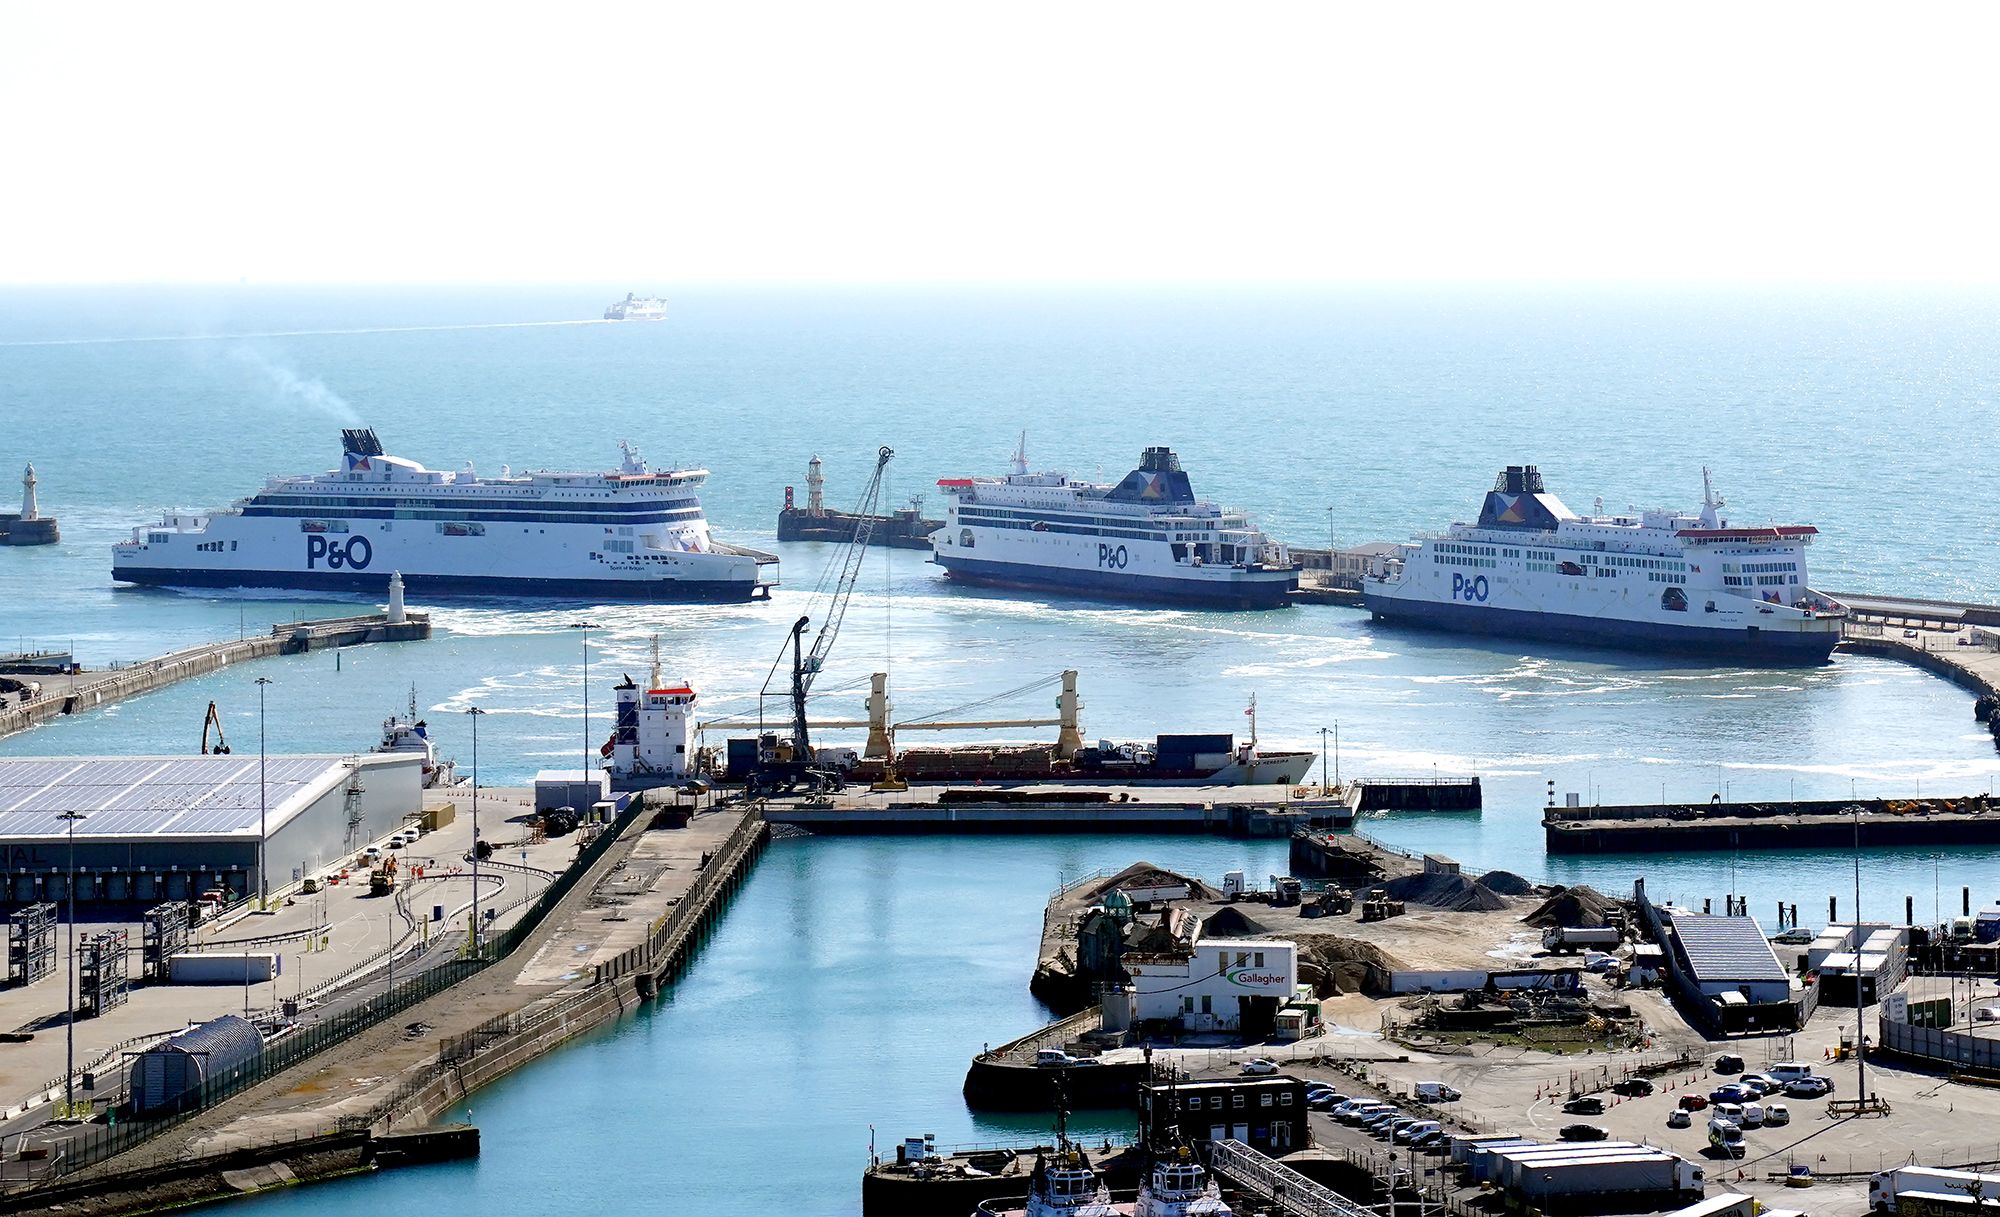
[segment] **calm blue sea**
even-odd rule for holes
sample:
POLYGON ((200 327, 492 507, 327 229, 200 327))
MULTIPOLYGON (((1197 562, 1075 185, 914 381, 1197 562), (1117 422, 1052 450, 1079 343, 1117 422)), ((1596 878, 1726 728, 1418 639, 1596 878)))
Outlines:
MULTIPOLYGON (((715 715, 755 712, 755 693, 831 550, 771 541, 783 490, 820 454, 834 503, 852 502, 880 444, 896 447, 888 496, 901 501, 946 476, 999 471, 1023 430, 1033 464, 1116 478, 1147 444, 1174 445, 1202 493, 1251 509, 1278 535, 1302 544, 1396 539, 1470 515, 1500 465, 1535 462, 1572 506, 1693 505, 1706 463, 1739 520, 1816 522, 1815 583, 1826 589, 1995 599, 2000 295, 1434 291, 686 289, 665 324, 586 325, 625 288, 0 290, 0 502, 31 459, 65 544, 0 553, 0 646, 62 644, 98 664, 355 606, 307 597, 114 589, 107 546, 163 510, 221 507, 273 475, 332 467, 341 425, 374 425, 391 450, 437 467, 608 467, 626 437, 653 459, 712 469, 706 503, 720 535, 780 552, 787 586, 770 606, 632 607, 493 601, 432 606, 440 631, 429 643, 289 659, 209 678, 1 741, 0 755, 192 750, 212 698, 239 747, 257 739, 254 675, 267 674, 272 750, 362 748, 413 688, 448 752, 471 759, 460 710, 480 703, 483 780, 510 783, 576 760, 603 730, 616 673, 642 669, 651 636, 715 715), (583 720, 584 619, 590 620, 590 730, 583 720)), ((1337 724, 1346 774, 1480 773, 1488 786, 1483 816, 1400 816, 1371 826, 1386 839, 1541 878, 1715 899, 1733 887, 1730 856, 1546 860, 1538 823, 1548 781, 1588 802, 1990 790, 2000 764, 1963 691, 1896 664, 1845 657, 1812 671, 1762 672, 1376 630, 1357 612, 1326 607, 1253 615, 1149 611, 949 589, 915 553, 873 556, 824 685, 826 714, 859 713, 859 680, 888 661, 900 718, 932 713, 1077 667, 1090 734, 1129 739, 1164 730, 1240 730, 1253 693, 1265 742, 1315 746, 1337 724)), ((699 965, 666 1004, 475 1099, 489 1150, 482 1162, 266 1201, 349 1212, 419 1193, 435 1211, 551 1211, 566 1198, 547 1162, 617 1158, 616 1201, 687 1195, 707 1213, 854 1212, 868 1124, 956 1140, 1005 1130, 965 1114, 956 1093, 965 1056, 1040 1019, 1025 989, 1041 901, 1064 873, 1148 857, 1201 872, 1279 867, 1275 847, 1201 840, 787 843, 769 855, 699 965), (759 1119, 697 1129, 686 1118, 719 1091, 755 1097, 759 1119), (743 1175, 745 1150, 793 1164, 743 1175)), ((1866 907, 1885 917, 1968 883, 1987 901, 1997 850, 1871 858, 1866 907)), ((1851 882, 1845 857, 1748 855, 1739 865, 1760 917, 1791 899, 1811 918, 1851 882)), ((1035 718, 1049 711, 1044 692, 994 711, 1035 718)))

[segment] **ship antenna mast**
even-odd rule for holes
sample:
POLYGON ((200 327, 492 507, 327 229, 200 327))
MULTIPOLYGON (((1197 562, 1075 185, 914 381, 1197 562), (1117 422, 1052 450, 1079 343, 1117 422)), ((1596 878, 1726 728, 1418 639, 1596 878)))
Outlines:
POLYGON ((1025 454, 1025 429, 1020 434, 1016 451, 1012 458, 1012 472, 1017 475, 1024 475, 1029 471, 1025 454))

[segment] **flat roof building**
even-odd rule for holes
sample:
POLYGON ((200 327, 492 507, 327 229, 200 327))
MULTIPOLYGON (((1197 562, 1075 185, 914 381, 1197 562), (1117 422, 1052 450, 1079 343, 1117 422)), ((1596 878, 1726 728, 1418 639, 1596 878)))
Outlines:
POLYGON ((1703 994, 1712 998, 1733 992, 1754 1003, 1782 1002, 1790 999, 1790 979, 1754 918, 1677 912, 1670 923, 1693 978, 1703 994))
POLYGON ((273 891, 309 874, 333 868, 371 841, 387 836, 422 811, 422 755, 417 753, 267 756, 262 765, 254 755, 0 758, 0 901, 14 904, 65 898, 72 835, 79 900, 188 899, 216 886, 238 896, 256 891, 258 848, 261 837, 273 891))

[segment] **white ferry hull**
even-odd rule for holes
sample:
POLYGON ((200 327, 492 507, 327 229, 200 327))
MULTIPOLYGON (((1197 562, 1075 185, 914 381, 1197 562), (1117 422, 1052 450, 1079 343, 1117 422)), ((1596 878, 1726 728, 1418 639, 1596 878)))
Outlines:
POLYGON ((1200 568, 1186 573, 1157 574, 989 560, 939 552, 934 560, 953 580, 986 586, 1055 591, 1097 598, 1240 610, 1280 608, 1289 605, 1297 577, 1295 571, 1200 568))
POLYGON ((150 586, 279 588, 382 596, 393 573, 400 573, 407 591, 418 594, 688 601, 741 601, 763 596, 777 583, 777 558, 713 540, 695 492, 707 471, 652 471, 627 447, 624 466, 605 474, 540 473, 495 479, 433 471, 383 452, 372 430, 346 431, 345 469, 315 476, 271 479, 262 491, 227 510, 197 515, 170 515, 112 547, 112 576, 117 581, 150 586))
POLYGON ((1821 619, 1792 626, 1756 623, 1757 607, 1728 611, 1728 621, 1712 626, 1466 604, 1398 596, 1375 585, 1364 585, 1364 604, 1377 621, 1487 636, 1552 641, 1569 645, 1712 655, 1757 662, 1812 663, 1825 662, 1840 639, 1838 619, 1821 619))

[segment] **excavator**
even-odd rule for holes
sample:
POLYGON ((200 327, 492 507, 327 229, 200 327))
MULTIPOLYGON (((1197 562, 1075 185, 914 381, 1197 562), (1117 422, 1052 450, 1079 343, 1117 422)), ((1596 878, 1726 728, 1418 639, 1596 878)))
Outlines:
POLYGON ((200 752, 204 755, 224 755, 232 753, 224 736, 223 726, 216 702, 211 701, 208 705, 202 733, 200 752), (210 728, 213 728, 215 741, 212 747, 209 742, 210 728))
POLYGON ((829 594, 825 616, 809 650, 803 641, 812 617, 802 615, 793 624, 773 664, 760 697, 775 696, 770 687, 789 650, 791 659, 789 688, 785 694, 790 703, 791 718, 789 739, 776 732, 760 733, 757 766, 745 777, 745 792, 752 797, 797 793, 815 797, 839 791, 846 782, 837 768, 817 763, 810 741, 807 705, 809 693, 836 639, 861 568, 875 523, 884 471, 894 452, 887 446, 879 448, 877 463, 856 513, 857 525, 841 560, 839 574, 829 594))

